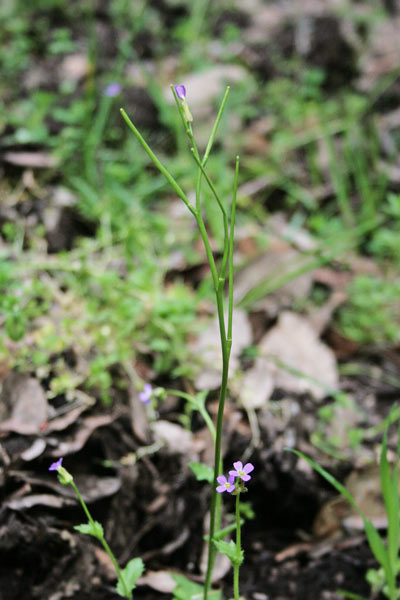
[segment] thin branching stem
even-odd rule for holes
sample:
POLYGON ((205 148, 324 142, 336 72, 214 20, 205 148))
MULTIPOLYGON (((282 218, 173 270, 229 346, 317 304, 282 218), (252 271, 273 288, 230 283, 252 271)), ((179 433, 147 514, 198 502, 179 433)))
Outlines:
POLYGON ((120 109, 121 114, 128 126, 134 134, 139 142, 155 165, 164 176, 177 194, 183 201, 192 214, 196 217, 196 211, 179 185, 169 172, 160 161, 151 149, 139 131, 132 122, 123 108, 120 109))
MULTIPOLYGON (((98 533, 97 537, 103 546, 106 552, 110 558, 116 572, 118 579, 123 587, 125 596, 128 600, 132 600, 132 593, 128 589, 124 578, 122 574, 118 563, 114 555, 103 534, 98 533)), ((93 531, 96 531, 96 525, 84 500, 80 493, 78 488, 73 480, 69 483, 73 488, 78 499, 86 515, 91 526, 93 531)))
MULTIPOLYGON (((218 114, 209 138, 203 158, 201 159, 195 142, 191 124, 173 86, 170 86, 187 135, 191 143, 193 155, 198 166, 198 171, 196 181, 196 203, 194 207, 176 181, 155 155, 122 108, 121 113, 125 121, 155 165, 165 177, 175 191, 195 217, 206 252, 211 272, 215 292, 222 354, 222 374, 217 419, 215 431, 214 482, 222 470, 221 444, 224 408, 227 392, 230 353, 232 341, 233 267, 233 242, 239 159, 236 159, 236 165, 231 216, 230 231, 226 210, 204 168, 208 160, 228 96, 229 88, 226 89, 218 114), (224 226, 224 249, 220 272, 218 273, 210 242, 202 215, 201 202, 201 184, 203 175, 215 197, 222 214, 224 226), (224 290, 225 272, 228 264, 229 276, 228 337, 225 322, 224 299, 224 290)), ((214 535, 220 530, 221 514, 221 498, 217 493, 213 484, 211 501, 208 558, 207 568, 204 587, 204 600, 208 599, 216 553, 216 548, 214 542, 214 535)))

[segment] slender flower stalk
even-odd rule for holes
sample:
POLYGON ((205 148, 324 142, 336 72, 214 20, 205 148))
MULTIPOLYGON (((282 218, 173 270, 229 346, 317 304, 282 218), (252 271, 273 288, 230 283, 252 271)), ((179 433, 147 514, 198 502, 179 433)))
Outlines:
POLYGON ((242 521, 240 515, 240 494, 246 492, 245 482, 249 481, 252 477, 248 474, 254 470, 254 467, 250 462, 245 465, 240 461, 234 463, 234 469, 229 471, 229 478, 222 474, 216 478, 219 485, 214 489, 221 495, 225 492, 236 496, 235 517, 235 525, 219 532, 218 536, 215 537, 214 542, 221 552, 225 553, 228 557, 233 567, 234 574, 233 575, 234 600, 240 600, 239 587, 239 573, 240 567, 243 561, 243 552, 241 546, 241 529, 242 521), (221 542, 221 538, 231 532, 236 527, 236 544, 221 542))
POLYGON ((239 600, 239 574, 241 554, 241 530, 240 507, 240 491, 236 496, 235 516, 236 520, 236 554, 237 560, 233 563, 234 575, 233 581, 234 583, 234 600, 239 600))
POLYGON ((125 598, 132 600, 132 593, 128 588, 118 563, 110 547, 105 539, 102 526, 92 518, 90 512, 75 483, 72 475, 62 466, 63 458, 60 458, 49 466, 49 471, 57 471, 59 481, 64 485, 70 484, 74 490, 77 497, 88 520, 89 529, 85 530, 85 533, 89 533, 95 537, 101 542, 113 565, 119 581, 121 583, 125 598))

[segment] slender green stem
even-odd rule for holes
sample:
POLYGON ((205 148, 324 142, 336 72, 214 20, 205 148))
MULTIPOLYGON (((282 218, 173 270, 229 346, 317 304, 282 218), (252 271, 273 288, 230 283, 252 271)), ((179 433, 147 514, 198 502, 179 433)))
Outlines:
POLYGON ((229 251, 228 258, 228 273, 229 289, 228 312, 228 324, 227 339, 231 347, 232 341, 232 327, 233 305, 233 256, 234 236, 234 232, 236 212, 236 204, 238 183, 239 165, 239 156, 237 156, 236 161, 233 192, 231 212, 230 223, 229 251))
POLYGON ((208 237, 204 222, 200 214, 196 213, 196 220, 203 242, 206 251, 207 257, 209 263, 213 281, 215 291, 217 291, 219 283, 219 279, 217 270, 210 243, 208 237))
MULTIPOLYGON (((124 589, 125 596, 128 600, 132 600, 132 594, 133 593, 129 592, 117 561, 110 547, 105 539, 103 535, 99 535, 98 538, 111 560, 117 575, 119 582, 120 580, 124 589)), ((80 493, 73 479, 70 484, 73 488, 93 530, 96 531, 96 525, 89 511, 87 506, 80 493)))
MULTIPOLYGON (((209 156, 228 96, 229 88, 226 90, 202 160, 201 161, 194 138, 191 124, 187 117, 188 113, 178 98, 174 86, 170 86, 187 135, 193 147, 193 154, 199 167, 196 182, 196 204, 194 208, 185 194, 172 176, 157 158, 122 108, 121 113, 127 124, 151 159, 195 217, 206 252, 215 289, 222 354, 222 375, 217 420, 215 431, 214 481, 222 471, 221 443, 224 408, 227 391, 230 353, 232 340, 232 306, 233 254, 233 239, 238 168, 238 158, 236 165, 231 228, 229 238, 228 221, 226 211, 213 185, 204 169, 209 156), (202 215, 201 204, 201 182, 204 175, 216 198, 223 215, 224 223, 224 250, 220 275, 218 273, 210 242, 202 215), (230 294, 230 305, 228 318, 229 340, 227 339, 225 322, 223 288, 226 266, 229 260, 230 294)), ((207 600, 211 584, 212 575, 216 554, 216 548, 214 544, 214 533, 220 529, 221 515, 221 497, 217 494, 215 485, 212 487, 208 559, 204 590, 204 600, 207 600)), ((204 412, 203 416, 211 431, 208 413, 203 406, 204 412)))
MULTIPOLYGON (((217 418, 214 462, 214 482, 223 469, 222 465, 221 452, 222 431, 224 408, 227 389, 229 362, 229 354, 225 336, 225 323, 220 319, 221 342, 223 355, 223 362, 222 377, 217 418)), ((213 541, 215 532, 219 529, 221 516, 221 498, 217 494, 215 484, 212 489, 210 516, 209 543, 208 552, 208 561, 204 587, 204 600, 207 600, 211 582, 212 575, 216 554, 216 549, 213 541)), ((222 290, 217 293, 217 303, 220 308, 222 297, 222 290)))
POLYGON ((203 157, 202 162, 203 167, 205 167, 209 157, 214 141, 222 116, 230 90, 230 86, 228 86, 223 97, 218 113, 207 144, 205 152, 203 157))
POLYGON ((196 397, 189 394, 185 392, 179 390, 169 389, 164 390, 169 394, 185 399, 190 403, 199 411, 205 422, 209 430, 211 435, 215 444, 216 437, 216 433, 214 424, 211 418, 204 405, 196 397))
POLYGON ((155 165, 164 176, 180 198, 182 199, 192 214, 196 217, 196 212, 194 208, 190 203, 186 195, 173 177, 160 161, 151 149, 139 131, 132 122, 123 108, 120 109, 121 114, 128 126, 134 134, 148 155, 155 165))
POLYGON ((228 258, 229 244, 229 235, 228 220, 226 210, 213 184, 203 166, 200 160, 197 152, 194 147, 191 148, 192 154, 198 166, 201 173, 205 178, 216 200, 221 211, 223 216, 224 236, 224 247, 223 256, 220 269, 219 280, 219 286, 223 285, 223 281, 225 280, 225 274, 226 266, 228 258))
POLYGON ((240 493, 238 493, 236 497, 236 545, 237 561, 233 564, 234 572, 234 600, 239 600, 239 571, 240 567, 241 547, 241 530, 240 507, 240 493))

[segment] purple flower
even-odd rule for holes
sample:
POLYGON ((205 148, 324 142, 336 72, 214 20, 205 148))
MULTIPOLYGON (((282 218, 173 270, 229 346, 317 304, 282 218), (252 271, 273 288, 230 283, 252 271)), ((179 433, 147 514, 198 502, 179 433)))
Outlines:
POLYGON ((184 85, 175 85, 174 87, 178 98, 181 100, 185 100, 186 96, 186 90, 184 85))
POLYGON ((217 477, 217 480, 220 485, 216 487, 216 491, 219 493, 227 492, 231 493, 235 488, 234 482, 234 478, 233 476, 229 476, 228 481, 224 474, 222 474, 217 477))
POLYGON ((149 404, 153 393, 153 389, 151 385, 147 382, 144 386, 142 393, 141 391, 138 396, 140 401, 145 404, 149 404))
POLYGON ((58 468, 62 466, 63 458, 60 458, 55 462, 51 464, 48 470, 50 471, 54 471, 58 470, 58 468))
POLYGON ((228 474, 232 477, 237 477, 241 478, 245 482, 250 480, 251 478, 252 477, 248 474, 254 470, 254 466, 250 463, 247 463, 244 467, 241 461, 238 461, 233 464, 235 470, 230 470, 228 474))
POLYGON ((104 91, 104 95, 111 98, 116 96, 120 94, 122 90, 122 89, 120 84, 116 82, 112 82, 106 87, 104 91))

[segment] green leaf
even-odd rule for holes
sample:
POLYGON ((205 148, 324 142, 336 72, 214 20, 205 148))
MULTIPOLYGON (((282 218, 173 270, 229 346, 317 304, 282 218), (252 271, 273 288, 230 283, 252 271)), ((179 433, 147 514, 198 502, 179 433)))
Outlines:
POLYGON ((338 590, 338 594, 343 597, 352 600, 366 600, 365 598, 355 593, 346 591, 347 590, 338 590))
POLYGON ((238 555, 236 544, 231 540, 229 543, 222 540, 214 540, 214 543, 218 551, 219 552, 227 556, 233 565, 239 565, 243 562, 244 556, 243 550, 240 550, 240 554, 238 555))
MULTIPOLYGON (((204 592, 204 587, 198 584, 191 581, 184 576, 173 573, 170 573, 172 577, 177 584, 176 588, 174 590, 174 595, 173 600, 202 600, 204 592)), ((223 598, 220 590, 210 590, 209 595, 208 593, 209 600, 223 600, 223 598)))
POLYGON ((385 577, 387 582, 393 581, 393 573, 389 559, 388 553, 380 536, 377 530, 370 520, 364 518, 364 527, 368 542, 371 549, 375 557, 378 562, 382 567, 385 573, 385 577))
MULTIPOLYGON (((393 581, 393 571, 388 553, 378 532, 370 520, 368 520, 356 504, 352 496, 345 487, 341 484, 330 474, 311 459, 299 451, 287 448, 291 452, 304 459, 321 475, 340 493, 345 497, 345 498, 363 519, 364 527, 368 542, 373 553, 376 559, 383 568, 386 576, 386 580, 390 585, 393 581)), ((385 481, 387 476, 384 465, 383 468, 385 481)), ((383 477, 382 484, 383 486, 383 477)))
POLYGON ((388 555, 393 574, 396 570, 396 562, 398 554, 399 540, 399 501, 398 478, 398 467, 394 467, 393 480, 389 463, 387 457, 387 428, 383 436, 381 455, 380 458, 380 466, 381 488, 387 515, 388 523, 388 555))
POLYGON ((141 558, 134 558, 129 561, 123 570, 121 570, 121 577, 123 578, 123 582, 119 577, 116 588, 118 594, 123 597, 126 597, 126 589, 130 593, 136 586, 136 581, 142 574, 144 570, 144 564, 141 558))
POLYGON ((94 520, 94 526, 90 523, 78 525, 73 528, 83 534, 90 535, 99 539, 103 538, 104 537, 104 533, 102 525, 98 522, 94 520))
POLYGON ((209 466, 203 463, 193 461, 189 462, 189 466, 193 472, 195 476, 198 481, 206 481, 211 484, 214 478, 214 473, 213 469, 209 466))

